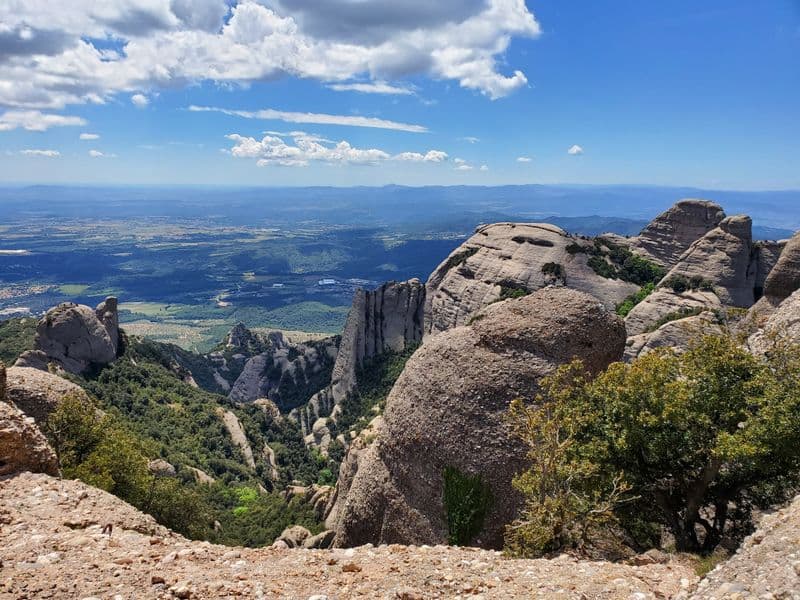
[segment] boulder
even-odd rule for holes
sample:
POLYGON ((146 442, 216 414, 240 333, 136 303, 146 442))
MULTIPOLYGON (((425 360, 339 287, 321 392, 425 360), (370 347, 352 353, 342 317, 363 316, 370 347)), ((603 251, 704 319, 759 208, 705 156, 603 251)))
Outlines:
POLYGON ((493 492, 494 502, 473 544, 486 547, 501 548, 504 528, 516 515, 521 502, 511 485, 512 478, 526 466, 526 447, 510 434, 505 416, 512 399, 534 397, 540 378, 552 372, 558 365, 579 357, 591 372, 597 372, 622 356, 625 340, 624 324, 620 318, 608 312, 598 299, 582 292, 551 286, 523 298, 497 303, 476 314, 469 325, 454 328, 430 338, 411 358, 388 397, 383 421, 374 442, 358 453, 357 461, 346 457, 327 523, 336 530, 336 546, 354 546, 367 543, 440 544, 448 540, 443 495, 443 470, 451 466, 464 473, 480 475, 493 492))
POLYGON ((326 530, 318 534, 309 537, 303 542, 302 547, 308 549, 327 549, 331 547, 336 533, 332 530, 326 530))
POLYGON ((302 526, 295 525, 285 529, 275 541, 273 545, 283 542, 290 548, 301 548, 306 540, 312 536, 309 530, 302 526))
POLYGON ((668 268, 674 265, 690 245, 718 226, 725 217, 723 209, 716 203, 698 199, 683 199, 657 217, 633 240, 632 248, 664 267, 668 268))
POLYGON ((177 476, 176 468, 170 463, 162 459, 153 459, 148 462, 148 469, 151 474, 157 477, 171 478, 177 476))
POLYGON ((47 363, 53 363, 68 372, 80 374, 97 365, 105 365, 115 360, 119 349, 119 338, 117 308, 117 300, 110 296, 94 310, 87 306, 70 303, 64 303, 48 311, 37 327, 34 351, 24 353, 15 365, 43 369, 47 369, 47 363))
POLYGON ((627 339, 624 360, 631 361, 657 348, 669 347, 679 351, 686 350, 692 342, 706 335, 721 335, 724 330, 712 313, 707 311, 700 314, 679 319, 666 323, 654 331, 631 336, 627 339))
POLYGON ((695 280, 710 286, 724 305, 740 307, 751 307, 755 301, 756 273, 752 263, 753 250, 752 231, 752 222, 750 217, 739 215, 726 218, 714 229, 692 244, 666 276, 661 285, 676 278, 688 281, 695 280))
POLYGON ((787 298, 800 287, 800 232, 797 232, 786 244, 775 265, 767 276, 764 285, 764 296, 779 300, 783 300, 787 298))
POLYGON ((81 387, 57 375, 44 371, 32 368, 14 366, 7 370, 7 401, 11 402, 24 412, 27 416, 33 417, 40 426, 44 423, 51 412, 56 409, 66 396, 71 395, 86 403, 90 402, 88 395, 81 387))
POLYGON ((589 254, 574 249, 588 244, 583 240, 570 236, 557 226, 548 224, 496 223, 478 228, 477 232, 445 259, 431 275, 426 285, 425 314, 425 335, 430 336, 467 323, 477 311, 501 299, 504 289, 517 289, 532 292, 549 285, 561 285, 593 295, 610 310, 638 289, 637 285, 620 280, 601 277, 587 263, 589 254))
POLYGON ((699 290, 677 293, 668 288, 659 288, 634 307, 625 318, 627 336, 634 336, 646 333, 658 324, 660 320, 675 316, 682 311, 686 312, 696 310, 717 310, 722 308, 722 304, 716 294, 710 291, 703 291, 699 290))
POLYGON ((16 407, 4 401, 5 379, 5 366, 0 362, 0 476, 9 475, 24 471, 39 472, 57 476, 59 472, 58 460, 53 450, 42 433, 36 425, 33 418, 27 416, 16 407))

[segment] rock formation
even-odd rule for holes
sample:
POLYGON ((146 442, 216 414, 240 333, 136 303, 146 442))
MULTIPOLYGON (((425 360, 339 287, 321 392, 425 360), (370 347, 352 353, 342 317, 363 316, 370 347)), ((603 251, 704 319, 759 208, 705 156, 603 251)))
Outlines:
POLYGON ((800 555, 797 550, 800 539, 800 495, 789 506, 763 517, 756 531, 745 540, 734 556, 717 566, 699 585, 690 600, 770 598, 797 598, 800 587, 800 555))
POLYGON ((13 403, 27 415, 34 418, 40 426, 46 421, 47 417, 69 394, 85 402, 90 402, 87 394, 81 387, 59 376, 41 370, 23 367, 13 367, 7 370, 7 400, 13 403))
POLYGON ((705 335, 722 334, 723 328, 711 312, 706 311, 701 314, 690 316, 665 323, 656 330, 627 337, 624 361, 631 361, 657 348, 668 347, 680 350, 688 348, 692 342, 705 335))
POLYGON ((8 402, 5 394, 6 386, 6 370, 4 365, 0 362, 0 476, 13 474, 25 471, 46 473, 52 475, 58 475, 59 471, 58 462, 54 452, 32 418, 27 416, 17 408, 8 402))
POLYGON ((549 287, 529 296, 496 304, 477 314, 470 325, 455 328, 428 339, 409 361, 388 398, 382 426, 375 441, 358 460, 357 470, 347 490, 340 479, 336 505, 336 546, 353 546, 366 543, 398 543, 443 544, 447 538, 443 501, 443 469, 453 467, 464 473, 479 474, 494 492, 494 503, 474 544, 486 547, 501 547, 504 526, 515 518, 520 499, 512 492, 511 478, 525 466, 525 447, 510 436, 504 419, 511 399, 533 397, 539 380, 562 363, 577 357, 585 361, 586 367, 595 373, 622 356, 625 336, 623 321, 607 311, 596 298, 570 289, 549 287))
POLYGON ((357 385, 356 376, 357 369, 371 359, 387 352, 400 352, 421 342, 423 334, 425 288, 417 278, 402 282, 388 282, 371 291, 360 289, 355 293, 352 305, 346 321, 331 378, 331 384, 312 397, 307 406, 296 414, 310 443, 325 446, 325 441, 330 439, 326 419, 357 385))
POLYGON ((668 268, 674 265, 690 245, 718 226, 725 217, 724 211, 718 204, 704 200, 694 199, 683 199, 655 218, 632 242, 631 247, 660 265, 668 268))
POLYGON ((267 350, 246 360, 241 372, 233 383, 228 395, 230 399, 236 402, 251 402, 260 398, 269 398, 284 412, 288 412, 297 406, 307 401, 310 396, 322 387, 329 378, 336 349, 331 340, 301 344, 290 344, 280 332, 271 332, 268 336, 267 350))
POLYGON ((759 353, 767 351, 772 343, 780 339, 784 339, 800 345, 800 289, 782 302, 770 314, 761 328, 749 337, 748 344, 753 351, 759 353))
POLYGON ((740 215, 725 218, 717 227, 692 244, 666 276, 665 282, 677 278, 689 281, 694 280, 701 281, 711 287, 724 305, 740 307, 751 307, 755 301, 756 273, 752 263, 753 253, 752 222, 749 217, 740 215))
POLYGON ((119 336, 116 298, 109 297, 94 310, 86 306, 72 303, 64 303, 48 311, 37 327, 34 350, 23 354, 17 361, 16 366, 37 368, 46 371, 50 362, 68 372, 80 374, 97 365, 105 365, 116 359, 119 348, 119 336))
POLYGON ((255 461, 252 449, 242 426, 238 418, 232 411, 221 408, 217 408, 217 414, 222 421, 234 444, 241 450, 245 463, 251 468, 255 468, 255 461))
POLYGON ((445 259, 430 276, 426 286, 425 317, 425 336, 435 334, 466 323, 479 310, 503 297, 504 290, 522 290, 532 292, 548 285, 559 284, 593 295, 611 310, 627 296, 637 290, 639 286, 620 280, 601 277, 587 264, 588 254, 573 250, 585 242, 567 235, 561 228, 546 224, 498 223, 480 227, 477 232, 445 259))
POLYGON ((683 312, 687 313, 699 310, 717 310, 722 308, 722 304, 715 292, 698 290, 677 293, 668 288, 661 288, 651 294, 632 309, 625 319, 627 336, 636 336, 647 333, 661 320, 676 316, 683 312))
POLYGON ((777 262, 766 278, 764 286, 764 295, 782 300, 788 297, 800 287, 800 232, 792 237, 786 244, 777 262))

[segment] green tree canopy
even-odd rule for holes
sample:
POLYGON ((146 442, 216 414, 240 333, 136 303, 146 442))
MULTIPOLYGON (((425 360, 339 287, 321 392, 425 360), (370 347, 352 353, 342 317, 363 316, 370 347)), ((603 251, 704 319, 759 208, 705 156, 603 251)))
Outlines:
POLYGON ((584 544, 600 533, 617 527, 639 544, 655 543, 645 535, 666 527, 674 536, 677 550, 711 553, 725 535, 742 536, 751 528, 751 510, 781 501, 798 486, 800 467, 800 348, 779 341, 764 358, 755 357, 730 337, 705 337, 682 354, 666 349, 654 351, 629 364, 615 363, 592 381, 579 361, 564 366, 542 382, 542 391, 530 407, 516 401, 511 408, 510 421, 515 431, 530 447, 531 468, 514 481, 526 497, 526 505, 518 521, 509 528, 508 547, 520 554, 536 554, 584 544))

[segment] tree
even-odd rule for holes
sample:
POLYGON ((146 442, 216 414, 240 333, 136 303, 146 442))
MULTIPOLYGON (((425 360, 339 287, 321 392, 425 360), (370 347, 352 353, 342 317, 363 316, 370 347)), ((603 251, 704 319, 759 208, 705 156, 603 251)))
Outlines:
POLYGON ((782 501, 800 482, 800 348, 780 341, 763 359, 753 356, 734 339, 727 337, 704 337, 682 354, 666 349, 651 352, 630 364, 616 363, 591 381, 579 361, 565 366, 542 382, 542 392, 531 407, 515 403, 509 416, 515 431, 529 446, 532 466, 514 482, 527 498, 521 518, 509 529, 510 544, 530 548, 531 534, 537 527, 542 540, 542 522, 552 518, 563 526, 554 528, 533 552, 582 543, 574 533, 564 536, 563 522, 573 520, 566 531, 622 528, 635 539, 650 525, 665 527, 674 535, 677 550, 709 554, 725 535, 742 537, 751 527, 751 509, 782 501))

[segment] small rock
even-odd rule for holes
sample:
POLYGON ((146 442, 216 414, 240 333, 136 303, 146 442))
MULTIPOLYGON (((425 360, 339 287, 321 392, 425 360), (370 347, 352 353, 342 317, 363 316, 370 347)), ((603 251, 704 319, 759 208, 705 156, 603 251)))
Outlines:
POLYGON ((347 572, 354 573, 359 572, 363 569, 358 564, 350 562, 344 564, 341 568, 342 572, 347 572))

